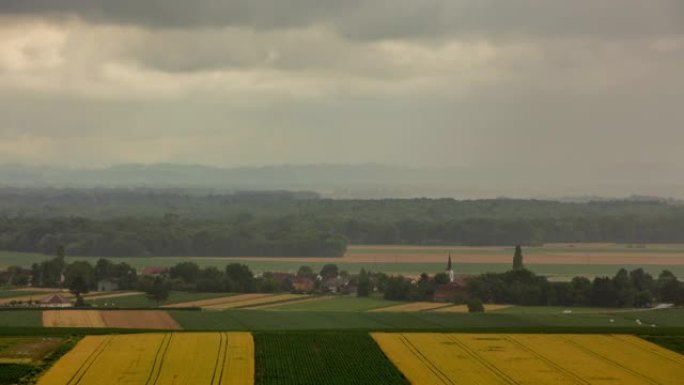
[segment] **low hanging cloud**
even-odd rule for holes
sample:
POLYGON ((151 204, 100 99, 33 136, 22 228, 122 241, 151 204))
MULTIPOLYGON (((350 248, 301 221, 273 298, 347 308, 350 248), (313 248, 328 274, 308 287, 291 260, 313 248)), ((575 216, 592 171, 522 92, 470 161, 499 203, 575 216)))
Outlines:
POLYGON ((604 0, 600 1, 482 0, 321 0, 263 1, 5 0, 0 2, 0 162, 106 165, 131 162, 161 162, 202 163, 225 166, 294 163, 378 163, 463 167, 482 171, 483 178, 531 171, 525 182, 542 185, 551 178, 567 180, 568 185, 590 185, 587 169, 595 179, 617 174, 638 180, 666 179, 680 172, 684 159, 678 145, 684 141, 682 109, 684 102, 684 2, 677 0, 604 0))

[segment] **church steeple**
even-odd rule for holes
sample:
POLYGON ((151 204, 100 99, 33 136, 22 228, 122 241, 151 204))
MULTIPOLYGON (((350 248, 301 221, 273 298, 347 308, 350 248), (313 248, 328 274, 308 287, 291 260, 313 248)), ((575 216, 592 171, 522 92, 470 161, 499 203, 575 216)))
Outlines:
POLYGON ((449 276, 449 278, 450 282, 454 282, 454 274, 452 266, 451 252, 449 252, 447 268, 446 271, 449 276))

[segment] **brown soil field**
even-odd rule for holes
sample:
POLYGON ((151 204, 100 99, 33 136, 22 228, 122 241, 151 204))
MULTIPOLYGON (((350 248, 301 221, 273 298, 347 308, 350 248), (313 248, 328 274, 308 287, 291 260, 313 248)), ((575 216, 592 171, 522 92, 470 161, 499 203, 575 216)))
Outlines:
POLYGON ((114 311, 102 311, 101 315, 106 326, 112 328, 152 329, 171 330, 178 330, 182 328, 167 312, 154 310, 116 310, 114 311))
POLYGON ((82 327, 95 328, 106 327, 100 311, 92 310, 48 310, 42 312, 42 318, 43 326, 48 327, 82 327))
POLYGON ((47 310, 42 313, 44 327, 58 327, 115 328, 151 329, 174 330, 182 329, 171 317, 166 311, 146 310, 127 310, 109 311, 87 310, 47 310))

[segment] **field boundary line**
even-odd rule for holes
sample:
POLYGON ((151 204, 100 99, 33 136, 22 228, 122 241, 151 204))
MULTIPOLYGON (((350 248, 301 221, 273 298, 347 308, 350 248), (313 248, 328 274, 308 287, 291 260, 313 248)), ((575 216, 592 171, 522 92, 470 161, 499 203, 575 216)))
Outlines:
POLYGON ((157 350, 153 364, 148 375, 148 377, 145 383, 146 385, 150 385, 153 376, 155 376, 153 384, 158 380, 159 374, 161 371, 161 364, 162 356, 166 354, 171 337, 171 333, 166 333, 163 337, 157 350), (156 376, 154 375, 155 371, 158 372, 156 376))
POLYGON ((446 374, 431 361, 407 338, 405 334, 401 334, 400 337, 401 342, 405 345, 414 356, 424 363, 427 368, 441 380, 443 384, 447 384, 456 385, 446 374))
POLYGON ((114 337, 110 336, 102 341, 98 346, 94 352, 90 355, 88 357, 79 368, 75 374, 71 377, 67 383, 67 385, 71 384, 73 382, 74 385, 80 383, 83 378, 90 368, 99 357, 104 351, 106 347, 110 344, 114 337), (76 382, 72 381, 76 380, 76 382))
MULTIPOLYGON (((218 366, 221 362, 221 356, 224 346, 224 340, 225 338, 224 333, 219 333, 219 341, 216 359, 215 362, 214 369, 212 375, 211 382, 210 380, 211 385, 214 385, 217 373, 218 370, 219 372, 219 366, 218 366)), ((220 385, 220 377, 218 383, 220 385)))
POLYGON ((659 382, 655 381, 650 378, 615 361, 601 354, 596 352, 589 348, 566 337, 561 337, 562 339, 581 350, 611 365, 622 369, 628 373, 636 377, 640 378, 653 385, 663 385, 659 382))
POLYGON ((497 366, 491 363, 462 341, 456 336, 452 335, 448 335, 448 339, 449 339, 457 345, 470 356, 476 361, 488 369, 495 375, 501 379, 505 382, 509 384, 515 385, 519 385, 519 383, 497 367, 497 366))
MULTIPOLYGON (((659 349, 648 349, 635 342, 631 341, 630 338, 622 338, 624 336, 614 335, 610 337, 612 337, 629 344, 633 346, 639 350, 646 352, 651 353, 667 360, 675 363, 680 366, 684 366, 684 362, 678 360, 674 358, 668 354, 664 354, 657 350, 662 348, 654 344, 654 346, 659 349)), ((653 344, 650 342, 642 339, 643 342, 647 344, 653 344)), ((665 350, 669 353, 671 352, 676 355, 677 353, 669 350, 665 350)))
POLYGON ((540 360, 550 366, 586 385, 591 385, 591 383, 577 374, 570 370, 565 368, 551 359, 531 348, 526 345, 513 336, 509 335, 505 335, 506 339, 509 341, 540 360))

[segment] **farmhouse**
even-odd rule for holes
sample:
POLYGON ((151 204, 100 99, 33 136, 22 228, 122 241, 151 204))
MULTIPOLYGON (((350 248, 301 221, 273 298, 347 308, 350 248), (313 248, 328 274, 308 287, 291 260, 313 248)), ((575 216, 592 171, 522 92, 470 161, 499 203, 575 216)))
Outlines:
POLYGON ((297 278, 292 281, 293 290, 297 292, 308 293, 310 293, 314 291, 315 287, 315 283, 312 279, 306 278, 297 278))
POLYGON ((52 294, 46 297, 45 297, 38 301, 38 305, 41 307, 58 308, 62 308, 69 307, 73 306, 71 302, 63 297, 59 294, 52 294))
POLYGON ((167 267, 148 266, 144 268, 143 269, 141 274, 144 276, 168 276, 170 269, 167 267))
POLYGON ((106 279, 106 278, 98 281, 97 286, 97 290, 100 291, 115 291, 119 290, 119 285, 117 281, 110 279, 106 279))

